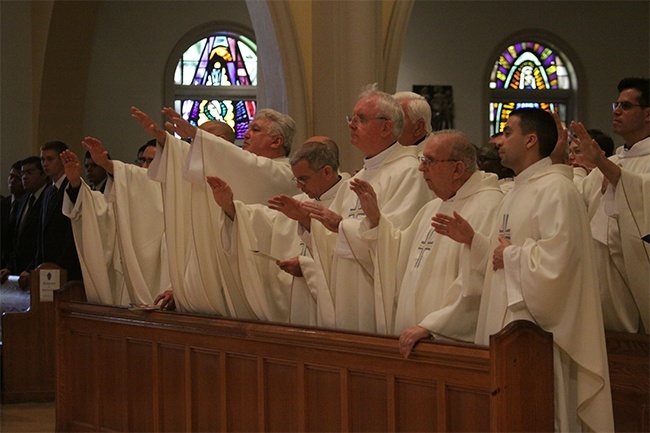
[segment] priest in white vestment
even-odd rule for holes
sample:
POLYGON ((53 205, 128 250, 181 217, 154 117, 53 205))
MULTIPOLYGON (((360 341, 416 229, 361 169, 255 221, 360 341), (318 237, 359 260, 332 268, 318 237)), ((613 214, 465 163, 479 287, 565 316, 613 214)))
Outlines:
POLYGON ((625 145, 618 148, 615 154, 608 159, 603 156, 594 140, 587 135, 582 125, 574 123, 570 126, 575 133, 582 133, 573 137, 587 159, 597 167, 579 185, 588 208, 597 262, 598 277, 601 282, 601 295, 605 328, 612 331, 650 333, 650 245, 642 239, 650 234, 647 223, 650 204, 650 196, 647 192, 647 180, 650 173, 650 116, 648 84, 648 78, 627 78, 618 83, 619 96, 613 107, 613 125, 615 132, 625 140, 625 145))
POLYGON ((221 177, 235 188, 242 191, 242 200, 246 203, 264 203, 272 196, 283 193, 297 193, 287 157, 295 131, 295 124, 290 117, 269 109, 258 111, 245 135, 243 150, 220 137, 205 130, 211 126, 192 127, 170 108, 162 110, 171 120, 167 126, 189 140, 185 141, 166 133, 145 114, 133 107, 132 114, 148 133, 158 140, 159 151, 149 171, 150 177, 163 183, 164 203, 171 276, 174 289, 173 298, 182 310, 223 315, 242 318, 258 318, 237 287, 237 272, 228 266, 220 239, 221 228, 226 218, 220 207, 215 203, 205 178, 212 175, 221 177))
POLYGON ((431 117, 432 117, 431 107, 429 103, 422 95, 413 92, 405 91, 395 93, 395 97, 399 103, 404 113, 404 125, 401 134, 398 139, 399 143, 404 146, 416 146, 419 155, 424 149, 424 142, 427 137, 432 131, 431 117))
POLYGON ((293 153, 290 163, 297 185, 303 190, 302 194, 292 197, 284 195, 269 199, 270 207, 262 205, 248 205, 232 198, 238 195, 224 181, 216 177, 207 177, 216 201, 229 217, 222 229, 223 242, 231 264, 239 270, 241 289, 245 294, 248 302, 257 312, 258 317, 273 321, 329 327, 334 327, 333 303, 324 276, 314 264, 307 247, 298 234, 299 219, 305 224, 310 224, 309 215, 299 206, 302 201, 313 200, 326 207, 331 203, 343 179, 350 175, 339 175, 338 150, 336 143, 326 137, 312 137, 293 153))
MULTIPOLYGON (((432 194, 421 180, 418 168, 417 150, 415 146, 401 146, 396 140, 401 133, 403 122, 403 111, 394 97, 369 86, 361 94, 354 108, 354 115, 348 118, 352 144, 363 152, 365 157, 364 166, 354 177, 369 182, 376 191, 381 211, 397 228, 404 228, 408 226, 421 207, 433 198, 432 194)), ((374 269, 368 252, 362 256, 355 255, 355 246, 348 244, 358 238, 359 225, 364 215, 357 196, 345 183, 340 188, 329 210, 314 203, 307 202, 302 205, 316 221, 311 223, 311 242, 314 259, 323 269, 333 297, 337 328, 357 331, 389 333, 385 323, 376 323, 374 285, 374 269)))
POLYGON ((489 245, 487 239, 494 227, 496 212, 503 197, 496 175, 477 170, 476 148, 461 132, 448 130, 433 133, 426 141, 420 167, 425 182, 437 197, 422 208, 408 228, 399 231, 380 213, 374 192, 368 183, 360 180, 352 180, 351 185, 359 197, 366 216, 362 222, 360 236, 370 244, 375 272, 375 291, 378 322, 386 321, 391 333, 400 335, 400 352, 408 357, 416 342, 427 337, 467 342, 474 342, 478 311, 484 278, 486 260, 470 260, 470 250, 487 252, 489 245), (462 216, 481 236, 470 236, 459 243, 446 236, 446 227, 435 228, 436 217, 450 222, 448 215, 462 216))
MULTIPOLYGON (((103 292, 98 300, 105 303, 108 299, 106 291, 110 290, 110 303, 121 304, 151 305, 158 294, 170 288, 167 254, 162 213, 162 198, 160 186, 147 178, 146 169, 109 159, 101 141, 87 136, 82 144, 90 152, 92 159, 112 176, 107 184, 103 195, 92 191, 75 176, 78 195, 74 201, 68 192, 64 198, 63 210, 72 220, 77 248, 83 256, 84 283, 89 299, 103 292)), ((74 174, 79 163, 72 153, 65 154, 67 168, 74 174)), ((71 181, 71 188, 76 189, 71 181)))
POLYGON ((572 168, 562 164, 552 164, 549 157, 558 139, 555 122, 549 113, 538 109, 520 109, 512 112, 504 130, 506 138, 498 150, 504 165, 513 169, 516 175, 514 188, 505 197, 497 215, 499 228, 492 236, 492 260, 488 265, 479 314, 476 338, 476 344, 489 344, 489 338, 513 320, 531 320, 545 330, 553 333, 554 353, 555 431, 614 431, 609 375, 596 266, 586 212, 579 193, 572 180, 572 168))

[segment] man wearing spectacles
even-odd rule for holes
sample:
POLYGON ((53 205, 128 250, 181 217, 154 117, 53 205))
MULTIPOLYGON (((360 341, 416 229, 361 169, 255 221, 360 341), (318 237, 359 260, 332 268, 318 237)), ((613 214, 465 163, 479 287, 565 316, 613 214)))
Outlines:
POLYGON ((339 175, 338 147, 334 141, 327 137, 316 136, 309 139, 294 152, 290 161, 295 180, 304 193, 291 197, 283 194, 269 199, 269 206, 254 204, 247 205, 233 197, 233 191, 227 183, 216 177, 207 177, 215 200, 230 219, 222 226, 221 235, 228 250, 228 260, 231 267, 239 270, 238 290, 242 292, 259 319, 306 325, 334 327, 333 303, 323 273, 311 257, 307 247, 299 235, 299 224, 309 224, 309 214, 300 207, 302 202, 315 200, 325 207, 330 205, 347 174, 339 175))
MULTIPOLYGON (((377 192, 382 212, 398 229, 408 226, 421 207, 432 198, 431 193, 422 182, 418 170, 417 149, 413 146, 401 146, 397 141, 403 129, 403 111, 394 96, 376 90, 376 84, 364 88, 354 107, 353 116, 348 119, 351 141, 365 156, 364 167, 354 176, 370 183, 377 192)), ((357 232, 364 214, 356 194, 343 184, 329 210, 314 203, 303 203, 303 207, 321 224, 312 223, 310 232, 315 261, 324 265, 323 269, 335 303, 336 327, 355 331, 389 333, 387 323, 377 323, 375 309, 382 307, 375 305, 374 286, 374 269, 368 252, 362 256, 355 255, 349 242, 354 242, 351 233, 357 232)))
POLYGON ((650 134, 649 79, 645 78, 624 78, 618 85, 619 96, 613 106, 613 126, 615 131, 626 142, 610 158, 606 157, 581 123, 572 122, 571 129, 574 133, 572 139, 586 160, 597 167, 579 185, 587 203, 597 260, 605 326, 606 330, 650 333, 650 291, 647 286, 650 279, 650 214, 650 134))
POLYGON ((376 193, 368 182, 355 179, 351 180, 351 187, 358 196, 366 215, 361 225, 358 245, 364 245, 371 250, 376 275, 374 291, 384 304, 375 310, 381 315, 376 321, 388 323, 389 333, 399 335, 399 350, 406 358, 419 340, 431 337, 473 343, 485 270, 485 266, 470 259, 469 248, 488 250, 487 237, 491 232, 503 195, 495 175, 478 170, 474 145, 461 132, 448 130, 433 133, 426 139, 419 169, 427 186, 438 196, 422 208, 408 227, 398 231, 379 209, 376 193), (437 218, 447 218, 439 213, 461 215, 482 237, 476 236, 477 241, 484 241, 483 245, 459 243, 445 236, 445 227, 436 225, 437 218))

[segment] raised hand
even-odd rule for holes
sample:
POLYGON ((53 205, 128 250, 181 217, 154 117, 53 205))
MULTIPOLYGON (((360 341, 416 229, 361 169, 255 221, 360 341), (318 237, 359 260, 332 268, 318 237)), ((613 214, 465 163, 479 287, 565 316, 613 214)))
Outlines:
POLYGON ((282 195, 275 196, 268 200, 269 208, 281 212, 289 218, 299 222, 302 225, 308 229, 310 228, 310 219, 308 211, 302 208, 301 202, 285 194, 280 194, 282 195))
POLYGON ((169 107, 164 107, 162 111, 170 120, 165 122, 165 126, 170 132, 178 134, 181 137, 194 139, 196 135, 197 128, 184 119, 183 119, 181 115, 171 108, 169 107))
POLYGON ((364 180, 353 178, 350 183, 350 189, 357 194, 361 205, 366 217, 368 218, 373 228, 379 224, 381 214, 378 203, 376 193, 371 185, 364 180))
POLYGON ((236 212, 234 204, 234 195, 230 186, 223 180, 215 176, 207 176, 206 180, 212 191, 216 203, 221 207, 231 220, 234 220, 235 214, 236 212))
POLYGON ((131 107, 131 117, 133 118, 140 124, 147 134, 156 139, 158 143, 162 146, 164 146, 166 138, 166 133, 164 129, 159 126, 145 113, 135 107, 131 107))
POLYGON ((554 112, 552 114, 557 128, 558 136, 558 140, 554 149, 551 153, 550 158, 554 164, 564 164, 566 160, 566 157, 568 149, 568 133, 567 129, 563 126, 558 114, 554 112))
POLYGON ((70 184, 74 188, 78 188, 81 184, 81 167, 77 156, 70 150, 66 150, 59 155, 63 163, 64 167, 64 173, 70 184))
POLYGON ((309 217, 315 219, 319 221, 329 230, 335 233, 338 233, 338 227, 343 218, 339 215, 328 209, 322 206, 312 202, 303 202, 301 206, 309 213, 309 217))
POLYGON ((108 153, 100 140, 93 137, 86 137, 82 142, 82 146, 89 151, 92 159, 96 164, 104 168, 108 173, 113 174, 113 165, 112 161, 108 157, 108 153))
POLYGON ((448 237, 457 242, 471 246, 472 241, 475 233, 469 222, 461 217, 455 210, 453 216, 440 213, 437 214, 432 217, 432 226, 437 233, 448 237))

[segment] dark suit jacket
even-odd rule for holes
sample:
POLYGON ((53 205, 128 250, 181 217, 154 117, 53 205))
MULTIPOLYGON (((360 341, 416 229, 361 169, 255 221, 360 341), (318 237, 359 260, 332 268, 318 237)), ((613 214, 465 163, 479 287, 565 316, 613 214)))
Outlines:
POLYGON ((82 279, 80 266, 73 235, 70 219, 62 213, 62 206, 65 189, 69 182, 65 178, 60 189, 54 194, 52 184, 47 187, 43 193, 43 203, 41 211, 41 220, 35 266, 45 262, 52 262, 67 270, 68 279, 69 281, 82 279))
POLYGON ((24 222, 23 229, 20 231, 20 225, 21 217, 29 199, 30 194, 25 194, 19 201, 16 220, 14 228, 14 248, 12 264, 10 268, 13 274, 19 274, 20 272, 33 269, 33 264, 37 249, 37 242, 40 222, 41 208, 44 194, 42 193, 39 198, 35 201, 24 222))
POLYGON ((0 268, 4 268, 9 266, 13 249, 13 242, 15 222, 10 221, 10 214, 12 197, 10 196, 0 198, 0 268))

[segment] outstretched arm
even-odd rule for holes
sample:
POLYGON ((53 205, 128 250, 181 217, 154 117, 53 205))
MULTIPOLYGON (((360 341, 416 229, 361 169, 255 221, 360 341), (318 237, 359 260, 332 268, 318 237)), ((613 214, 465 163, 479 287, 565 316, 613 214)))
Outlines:
POLYGON ((234 205, 234 196, 231 188, 225 181, 215 176, 207 176, 206 180, 212 190, 215 201, 225 212, 232 221, 236 214, 236 209, 234 205))
POLYGON ((91 137, 86 137, 82 142, 82 146, 87 149, 90 153, 92 160, 98 165, 105 169, 109 174, 113 174, 114 169, 113 167, 113 163, 108 157, 108 153, 103 146, 102 142, 98 139, 91 137))
POLYGON ((338 233, 338 226, 342 220, 341 216, 326 208, 320 205, 310 202, 303 202, 301 206, 308 212, 310 217, 319 221, 329 230, 335 233, 338 233))
POLYGON ((310 230, 310 220, 309 213, 301 207, 301 202, 285 194, 280 194, 282 195, 275 196, 268 200, 269 208, 281 212, 289 218, 299 222, 304 227, 308 230, 310 230))
POLYGON ((370 223, 372 228, 376 227, 379 223, 381 215, 376 194, 372 186, 367 182, 360 179, 353 178, 350 183, 350 189, 357 194, 358 197, 363 210, 370 223))
POLYGON ((64 169, 65 175, 69 182, 72 188, 78 188, 81 184, 81 169, 79 161, 77 156, 70 150, 66 150, 60 154, 61 159, 64 165, 64 169))
POLYGON ((164 107, 162 111, 169 119, 169 120, 165 122, 165 126, 169 131, 177 134, 183 138, 190 138, 193 140, 195 137, 197 128, 182 118, 182 116, 170 107, 164 107))
POLYGON ((570 126, 574 133, 572 139, 578 146, 587 160, 598 167, 608 181, 615 187, 621 175, 621 168, 607 158, 600 148, 595 140, 591 138, 586 129, 582 123, 573 121, 570 126))
POLYGON ((166 138, 166 133, 164 129, 159 126, 145 113, 135 107, 131 107, 132 118, 133 118, 140 124, 147 134, 156 139, 158 143, 162 146, 164 146, 166 138))

